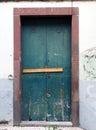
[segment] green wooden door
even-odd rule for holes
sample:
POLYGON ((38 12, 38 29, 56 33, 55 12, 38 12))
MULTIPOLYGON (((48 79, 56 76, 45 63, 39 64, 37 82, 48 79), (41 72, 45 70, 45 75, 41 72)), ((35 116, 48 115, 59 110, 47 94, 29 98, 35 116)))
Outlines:
POLYGON ((22 72, 21 76, 22 76, 21 80, 22 90, 22 120, 37 121, 70 121, 71 109, 71 19, 67 17, 60 18, 50 18, 52 17, 47 18, 43 18, 39 17, 41 18, 30 18, 22 19, 22 70, 27 69, 31 69, 52 68, 63 68, 63 72, 52 72, 44 73, 46 72, 24 73, 22 72))

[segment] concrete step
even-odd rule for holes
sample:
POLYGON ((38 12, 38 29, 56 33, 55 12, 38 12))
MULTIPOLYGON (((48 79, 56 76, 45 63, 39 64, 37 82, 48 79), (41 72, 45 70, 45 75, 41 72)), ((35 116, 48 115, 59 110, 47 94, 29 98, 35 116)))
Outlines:
POLYGON ((58 127, 54 126, 46 127, 19 127, 5 126, 0 126, 0 130, 85 130, 78 127, 58 127))

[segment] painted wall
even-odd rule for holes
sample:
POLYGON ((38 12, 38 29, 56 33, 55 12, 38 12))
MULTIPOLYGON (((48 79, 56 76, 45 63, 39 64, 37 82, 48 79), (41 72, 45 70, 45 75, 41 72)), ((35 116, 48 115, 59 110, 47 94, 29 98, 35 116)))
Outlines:
POLYGON ((13 9, 19 7, 21 8, 36 7, 79 7, 79 51, 80 55, 79 66, 80 64, 79 70, 79 74, 80 78, 79 82, 80 98, 80 126, 86 129, 87 130, 96 130, 96 79, 96 2, 72 2, 74 3, 68 2, 16 2, 6 2, 1 2, 0 5, 0 121, 8 121, 10 125, 11 123, 12 125, 13 117, 13 78, 14 80, 13 71, 13 55, 14 51, 13 48, 14 44, 14 40, 13 33, 14 35, 13 22, 14 24, 13 17, 13 9))

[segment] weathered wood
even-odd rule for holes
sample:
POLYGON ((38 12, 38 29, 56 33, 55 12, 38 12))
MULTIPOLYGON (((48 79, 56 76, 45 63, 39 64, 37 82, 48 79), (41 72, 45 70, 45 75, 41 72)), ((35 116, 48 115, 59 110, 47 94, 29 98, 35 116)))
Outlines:
POLYGON ((63 72, 63 68, 42 68, 38 69, 25 69, 24 68, 23 73, 39 73, 46 72, 44 73, 49 72, 63 72))

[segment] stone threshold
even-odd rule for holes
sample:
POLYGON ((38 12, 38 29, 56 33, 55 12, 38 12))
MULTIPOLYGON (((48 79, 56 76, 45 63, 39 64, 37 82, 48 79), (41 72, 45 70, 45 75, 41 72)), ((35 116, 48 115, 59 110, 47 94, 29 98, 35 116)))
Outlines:
POLYGON ((49 126, 59 126, 63 127, 61 126, 66 127, 72 127, 72 122, 50 122, 46 121, 48 122, 44 121, 29 121, 31 122, 27 121, 22 121, 20 124, 20 126, 46 126, 44 127, 49 126))

